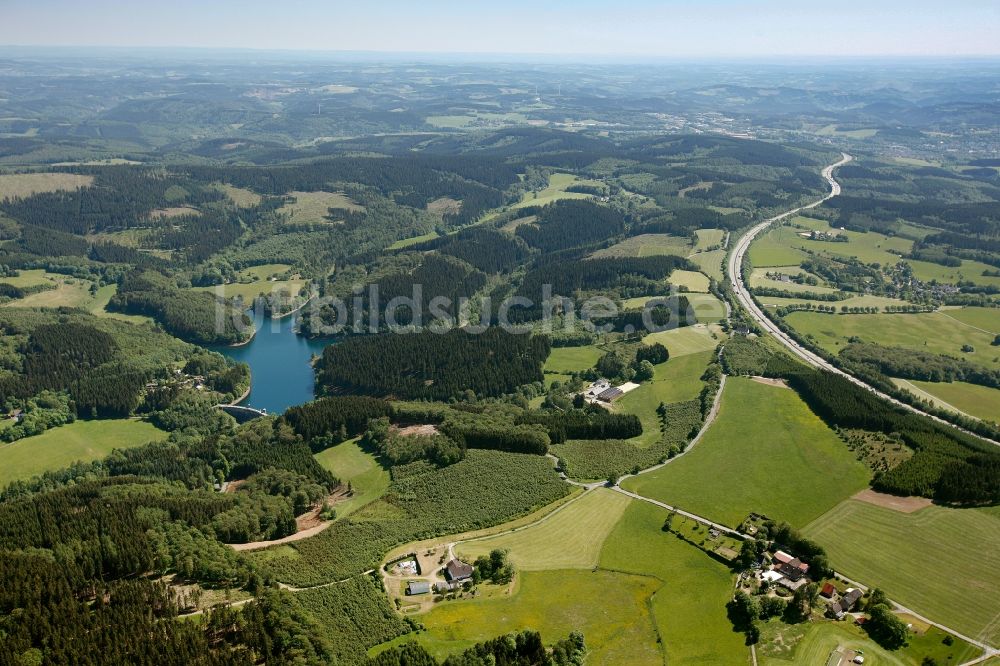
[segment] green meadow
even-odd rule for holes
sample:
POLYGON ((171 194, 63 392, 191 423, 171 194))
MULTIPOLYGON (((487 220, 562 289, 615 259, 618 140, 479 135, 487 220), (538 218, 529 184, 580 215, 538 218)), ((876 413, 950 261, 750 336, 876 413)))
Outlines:
POLYGON ((88 462, 102 458, 115 449, 127 448, 166 439, 167 433, 146 422, 134 419, 79 421, 49 430, 41 434, 0 445, 0 487, 13 481, 27 479, 44 472, 59 469, 78 461, 88 462))
POLYGON ((847 500, 824 514, 805 528, 804 533, 824 546, 834 567, 853 579, 882 587, 891 598, 925 616, 970 636, 982 636, 996 646, 1000 641, 1000 607, 996 595, 1000 581, 1000 513, 976 510, 928 506, 909 514, 855 500, 847 500))
POLYGON ((752 511, 801 527, 853 494, 867 486, 870 474, 829 427, 820 420, 791 389, 763 384, 748 378, 732 377, 726 383, 719 415, 697 446, 684 456, 654 472, 630 478, 622 484, 626 489, 690 511, 727 525, 736 526, 752 511))
POLYGON ((997 348, 992 346, 994 335, 968 325, 956 319, 957 309, 940 312, 909 314, 877 314, 833 315, 814 312, 793 312, 786 316, 786 321, 800 333, 813 339, 819 346, 834 354, 853 337, 887 346, 893 346, 959 357, 979 363, 987 368, 999 368, 1000 364, 994 360, 999 356, 997 348), (961 351, 962 345, 971 345, 975 351, 967 353, 961 351))

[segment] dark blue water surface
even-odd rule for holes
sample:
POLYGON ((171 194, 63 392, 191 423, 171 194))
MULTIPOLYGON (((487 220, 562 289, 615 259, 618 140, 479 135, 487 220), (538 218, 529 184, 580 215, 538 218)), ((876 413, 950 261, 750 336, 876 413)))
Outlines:
POLYGON ((313 354, 320 354, 330 340, 310 340, 295 334, 295 316, 272 320, 257 314, 254 318, 257 332, 252 341, 245 346, 215 348, 221 353, 237 361, 247 363, 251 369, 252 387, 250 395, 240 404, 259 409, 265 409, 270 413, 281 413, 288 407, 308 402, 314 398, 314 374, 310 362, 313 354))

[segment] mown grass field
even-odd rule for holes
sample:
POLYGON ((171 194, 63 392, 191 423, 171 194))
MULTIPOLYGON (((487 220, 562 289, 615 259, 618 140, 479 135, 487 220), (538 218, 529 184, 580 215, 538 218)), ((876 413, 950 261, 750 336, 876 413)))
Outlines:
POLYGON ((320 191, 314 192, 306 192, 296 191, 289 194, 295 202, 287 203, 277 211, 288 216, 287 223, 291 225, 310 223, 328 223, 329 208, 338 208, 351 211, 362 211, 363 207, 358 205, 342 193, 320 191))
POLYGON ((663 234, 643 234, 630 237, 616 244, 593 253, 593 258, 610 257, 642 257, 664 255, 687 256, 692 249, 689 238, 680 237, 663 234))
POLYGON ((751 245, 748 252, 749 260, 755 268, 799 265, 808 255, 792 246, 794 233, 787 227, 773 227, 759 236, 758 236, 751 245))
POLYGON ((65 173, 31 173, 27 174, 0 174, 0 199, 7 198, 25 198, 34 194, 64 190, 73 190, 91 185, 94 180, 94 176, 65 173))
POLYGON ((981 419, 1000 421, 1000 389, 993 388, 962 382, 927 382, 908 379, 907 383, 926 393, 963 412, 981 419))
POLYGON ((883 314, 833 315, 810 312, 795 312, 786 316, 786 320, 791 326, 804 335, 813 336, 817 344, 828 351, 836 354, 852 335, 869 342, 955 356, 979 363, 987 368, 999 368, 1000 364, 993 360, 1000 355, 996 347, 990 346, 995 336, 966 325, 955 319, 956 310, 955 311, 909 314, 883 314), (961 349, 966 343, 975 349, 970 353, 963 353, 961 349))
POLYGON ((704 273, 720 282, 724 279, 722 264, 727 251, 721 249, 712 251, 698 253, 690 256, 689 260, 696 264, 704 273))
POLYGON ((699 394, 703 385, 701 378, 714 353, 713 351, 702 351, 669 359, 666 363, 655 366, 654 376, 652 380, 644 383, 618 400, 615 404, 616 411, 622 411, 633 414, 639 417, 643 427, 642 441, 652 443, 660 437, 659 420, 656 410, 660 403, 671 403, 695 399, 699 394))
MULTIPOLYGON (((732 576, 727 567, 672 534, 661 531, 668 512, 646 502, 634 501, 627 509, 618 525, 606 541, 600 559, 600 566, 607 569, 656 577, 662 584, 652 597, 650 608, 669 664, 711 664, 719 666, 746 666, 750 657, 741 634, 734 632, 726 614, 725 606, 732 593, 732 576)), ((588 660, 588 664, 626 663, 588 660)))
POLYGON ((725 304, 712 294, 708 293, 688 293, 683 295, 688 299, 691 314, 692 312, 699 323, 707 323, 718 322, 725 318, 726 314, 725 304))
POLYGON ((726 232, 721 229, 711 229, 696 229, 697 241, 693 251, 701 251, 713 246, 720 245, 724 240, 726 232))
POLYGON ((668 350, 671 358, 715 349, 725 336, 718 327, 700 324, 649 334, 643 338, 643 342, 649 345, 656 343, 663 344, 668 350))
POLYGON ((166 439, 167 433, 146 422, 134 419, 117 419, 113 420, 79 421, 47 431, 39 435, 0 445, 0 487, 13 481, 29 478, 47 471, 59 469, 77 461, 89 462, 107 456, 114 448, 126 448, 166 439))
POLYGON ((350 440, 320 452, 314 456, 319 463, 343 482, 351 484, 354 495, 342 503, 337 504, 336 509, 338 517, 343 517, 381 497, 389 487, 390 473, 378 463, 374 456, 362 450, 356 440, 350 440))
POLYGON ((662 665, 663 661, 647 602, 661 584, 656 578, 601 570, 553 570, 519 572, 514 592, 508 596, 441 603, 428 613, 415 618, 425 626, 426 630, 374 648, 373 654, 391 645, 416 640, 440 660, 448 655, 502 634, 528 629, 538 630, 547 644, 567 637, 571 631, 582 631, 588 644, 588 664, 662 665))
POLYGON ((541 206, 561 199, 591 199, 592 195, 576 192, 567 192, 566 188, 575 185, 586 185, 599 186, 603 184, 599 181, 581 179, 576 175, 564 173, 555 173, 550 175, 547 187, 537 192, 524 192, 521 201, 514 205, 514 209, 530 206, 541 206))
POLYGON ((590 569, 597 565, 602 546, 631 501, 627 496, 605 488, 597 488, 588 492, 538 524, 510 533, 475 541, 462 542, 456 547, 458 554, 470 561, 495 549, 507 549, 514 565, 521 570, 590 569))
POLYGON ((726 383, 719 415, 700 443, 685 456, 654 472, 629 479, 623 484, 628 490, 677 506, 730 526, 736 526, 752 511, 802 527, 867 485, 870 477, 868 469, 858 461, 842 442, 805 404, 793 390, 759 383, 747 378, 733 377, 726 383))
POLYGON ((980 328, 987 332, 995 334, 1000 334, 1000 308, 970 307, 964 307, 960 308, 950 308, 941 310, 941 314, 945 315, 973 327, 980 328))
POLYGON ((683 270, 674 270, 669 279, 670 283, 679 287, 685 287, 692 292, 708 292, 709 288, 709 278, 704 274, 700 272, 683 270))
POLYGON ((1000 603, 997 596, 1000 572, 1000 516, 983 511, 930 506, 909 514, 849 499, 806 526, 804 533, 824 546, 834 567, 849 577, 881 587, 893 599, 923 615, 973 637, 982 635, 994 645, 1000 644, 1000 603))
POLYGON ((213 186, 227 195, 234 204, 240 207, 251 207, 257 205, 261 202, 261 196, 251 190, 237 187, 227 184, 221 183, 217 183, 213 186))
POLYGON ((576 347, 557 347, 553 348, 543 367, 545 372, 553 372, 567 375, 572 372, 582 371, 592 367, 604 352, 596 344, 576 347))

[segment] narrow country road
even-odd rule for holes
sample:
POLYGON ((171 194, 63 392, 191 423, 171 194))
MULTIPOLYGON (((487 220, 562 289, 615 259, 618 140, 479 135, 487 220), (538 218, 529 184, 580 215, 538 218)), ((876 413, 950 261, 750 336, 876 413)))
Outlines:
POLYGON ((753 227, 737 240, 727 263, 726 271, 738 301, 763 330, 770 334, 796 356, 810 365, 839 375, 895 405, 956 429, 964 433, 999 446, 1000 442, 978 435, 885 394, 849 373, 842 371, 817 354, 799 344, 770 320, 754 301, 743 279, 742 268, 745 256, 753 240, 773 224, 806 210, 814 208, 841 193, 841 187, 834 177, 832 171, 854 159, 844 152, 841 160, 824 168, 821 174, 831 187, 830 192, 819 200, 775 216, 753 227))

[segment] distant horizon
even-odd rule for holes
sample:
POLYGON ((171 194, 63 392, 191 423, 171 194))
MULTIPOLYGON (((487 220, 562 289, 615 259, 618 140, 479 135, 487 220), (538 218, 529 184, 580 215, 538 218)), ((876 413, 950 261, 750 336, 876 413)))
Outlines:
POLYGON ((714 58, 733 59, 827 57, 879 58, 888 57, 968 58, 1000 56, 1000 3, 971 0, 953 0, 944 8, 934 0, 843 0, 835 4, 805 4, 792 0, 705 0, 697 4, 676 0, 550 0, 543 4, 514 0, 501 4, 431 0, 418 4, 397 0, 382 0, 374 6, 323 0, 217 0, 211 3, 186 0, 138 5, 120 0, 94 0, 85 4, 69 0, 5 0, 0 44, 48 48, 213 48, 330 53, 393 53, 447 56, 474 54, 558 58, 574 57, 653 60, 714 58))
MULTIPOLYGON (((760 63, 815 69, 816 63, 802 61, 806 59, 836 57, 841 63, 878 62, 1000 62, 1000 52, 988 54, 883 54, 798 53, 702 55, 670 55, 611 53, 590 54, 582 53, 455 51, 414 51, 366 49, 321 49, 236 46, 165 45, 161 46, 75 44, 46 45, 38 44, 0 44, 0 55, 18 57, 16 51, 31 52, 32 57, 56 56, 61 52, 93 53, 112 52, 139 55, 204 55, 252 54, 280 56, 305 56, 311 58, 364 58, 449 60, 457 63, 498 62, 505 58, 511 63, 584 65, 589 64, 620 64, 716 63, 721 64, 760 63)), ((837 62, 822 63, 822 67, 837 68, 837 62)))

